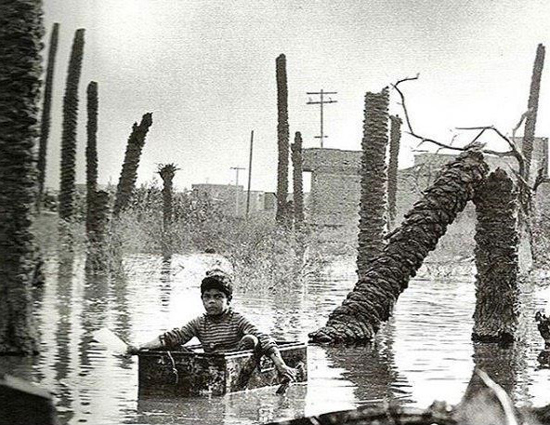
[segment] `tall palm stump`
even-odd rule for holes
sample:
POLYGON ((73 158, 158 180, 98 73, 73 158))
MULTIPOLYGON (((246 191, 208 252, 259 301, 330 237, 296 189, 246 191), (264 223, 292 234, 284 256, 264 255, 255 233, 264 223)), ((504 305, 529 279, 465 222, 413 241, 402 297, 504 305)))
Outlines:
POLYGON ((35 353, 38 347, 35 330, 33 325, 31 288, 35 266, 35 245, 31 230, 33 216, 32 212, 36 201, 37 177, 35 146, 38 139, 38 104, 40 96, 40 81, 42 69, 42 60, 40 55, 41 41, 44 32, 42 21, 42 1, 13 0, 0 2, 0 84, 2 88, 0 98, 0 312, 0 355, 26 355, 35 353))
POLYGON ((474 320, 473 340, 490 342, 513 341, 518 321, 518 291, 517 286, 518 268, 518 250, 519 238, 517 224, 518 201, 516 187, 504 170, 499 168, 490 174, 486 181, 477 191, 473 200, 475 204, 477 219, 475 239, 475 261, 477 270, 476 281, 476 304, 474 320))

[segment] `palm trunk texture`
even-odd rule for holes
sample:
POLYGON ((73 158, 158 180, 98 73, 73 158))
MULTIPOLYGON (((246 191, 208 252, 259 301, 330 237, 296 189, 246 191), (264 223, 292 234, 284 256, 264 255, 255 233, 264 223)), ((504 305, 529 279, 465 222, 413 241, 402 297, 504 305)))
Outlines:
POLYGON ((398 159, 400 148, 401 130, 402 120, 397 116, 390 116, 391 123, 390 128, 390 143, 389 154, 388 177, 388 207, 389 225, 393 230, 397 214, 397 208, 396 201, 397 197, 398 175, 398 159))
POLYGON ((288 224, 287 209, 288 183, 289 151, 289 134, 288 111, 288 95, 286 65, 286 57, 282 53, 276 60, 277 101, 278 113, 278 123, 277 127, 278 141, 278 160, 277 183, 277 202, 276 219, 277 223, 286 225, 288 224))
POLYGON ((143 115, 140 124, 134 123, 131 134, 128 140, 125 156, 119 181, 117 188, 113 213, 117 217, 123 209, 127 207, 132 195, 137 177, 137 172, 143 147, 144 147, 146 135, 152 123, 152 113, 147 113, 143 115))
POLYGON ((163 187, 162 191, 163 201, 163 223, 165 232, 169 230, 172 222, 173 210, 173 204, 172 200, 173 196, 173 179, 177 170, 176 166, 172 164, 168 164, 161 167, 158 173, 161 177, 163 181, 163 187))
POLYGON ((87 112, 88 116, 87 127, 86 165, 86 230, 88 235, 93 231, 91 223, 92 221, 93 197, 97 190, 98 168, 97 141, 98 117, 98 84, 95 82, 90 82, 87 89, 87 112))
POLYGON ((308 335, 313 342, 331 343, 368 341, 372 339, 383 321, 387 320, 399 295, 408 285, 410 278, 414 276, 430 251, 434 249, 447 228, 473 197, 476 189, 483 182, 488 171, 488 167, 484 161, 480 145, 476 144, 471 146, 453 161, 444 166, 434 184, 425 191, 423 196, 406 215, 402 224, 388 235, 388 243, 378 257, 372 261, 367 271, 343 303, 331 313, 326 326, 308 335))
POLYGON ((387 211, 387 199, 386 195, 387 181, 386 154, 388 143, 388 118, 389 94, 388 89, 384 88, 381 93, 373 93, 367 92, 365 96, 365 116, 363 128, 361 171, 361 192, 357 266, 357 273, 360 278, 364 276, 370 263, 382 250, 384 246, 384 237, 387 227, 386 215, 387 211))
POLYGON ((519 270, 518 261, 518 253, 519 237, 517 229, 517 214, 518 208, 517 193, 513 182, 507 175, 505 171, 499 168, 489 175, 485 183, 479 188, 474 197, 477 219, 475 239, 476 243, 475 258, 477 271, 476 280, 476 306, 474 317, 473 339, 486 342, 513 342, 518 320, 518 298, 517 279, 519 270))
POLYGON ((34 148, 38 140, 39 132, 38 120, 42 64, 40 53, 43 33, 42 14, 42 2, 33 0, 13 0, 0 2, 0 78, 2 89, 0 100, 0 119, 2 130, 0 134, 0 339, 0 355, 29 355, 37 352, 38 345, 33 324, 31 289, 35 265, 35 245, 31 230, 33 211, 36 201, 36 180, 37 174, 35 152, 34 148))
POLYGON ((545 53, 545 47, 540 43, 537 48, 535 61, 533 68, 528 103, 528 108, 530 112, 526 117, 522 151, 525 158, 525 175, 523 176, 526 181, 529 181, 530 171, 535 134, 536 122, 537 118, 541 80, 544 63, 545 53))
POLYGON ((293 170, 293 192, 294 218, 296 226, 300 226, 304 220, 304 211, 303 188, 302 150, 302 138, 300 132, 296 132, 294 142, 291 146, 293 170))
POLYGON ((74 214, 75 191, 76 159, 76 144, 78 109, 78 91, 82 65, 84 44, 84 29, 78 29, 75 33, 72 47, 65 92, 63 104, 63 118, 61 148, 61 178, 59 196, 59 217, 64 220, 70 220, 74 214))
POLYGON ((47 148, 51 122, 51 109, 53 85, 54 74, 59 34, 59 23, 54 23, 50 38, 46 76, 45 83, 40 132, 38 159, 37 167, 38 169, 38 185, 37 208, 40 210, 45 183, 47 158, 47 148))

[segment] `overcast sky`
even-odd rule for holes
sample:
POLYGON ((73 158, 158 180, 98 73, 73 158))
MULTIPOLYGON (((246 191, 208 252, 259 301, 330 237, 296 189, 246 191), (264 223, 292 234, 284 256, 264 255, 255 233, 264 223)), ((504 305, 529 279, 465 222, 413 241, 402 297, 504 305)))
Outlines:
MULTIPOLYGON (((360 150, 365 91, 378 91, 399 79, 420 73, 420 80, 402 85, 416 132, 443 141, 449 141, 456 126, 494 125, 508 134, 527 107, 528 92, 537 43, 550 44, 550 0, 457 0, 306 0, 302 1, 244 0, 44 0, 47 42, 53 22, 60 22, 60 38, 56 69, 54 111, 48 156, 47 185, 57 187, 59 183, 61 108, 70 49, 75 29, 86 28, 83 71, 80 89, 79 143, 77 183, 84 183, 85 115, 86 86, 91 80, 99 83, 99 183, 117 182, 131 125, 146 112, 153 112, 153 123, 145 145, 139 171, 139 182, 152 181, 158 164, 173 162, 181 168, 174 181, 179 190, 194 183, 235 183, 234 166, 248 167, 249 131, 255 130, 252 190, 274 191, 276 186, 277 140, 275 58, 283 52, 287 58, 290 132, 302 131, 305 147, 319 146, 319 107, 306 104, 309 91, 337 91, 336 103, 325 106, 325 147, 360 150)), ((537 128, 537 136, 550 136, 550 83, 548 62, 543 77, 537 128)), ((404 136, 400 166, 410 166, 416 141, 404 136)), ((391 112, 403 115, 396 92, 391 91, 391 112)), ((246 182, 246 171, 239 176, 239 183, 246 182)))

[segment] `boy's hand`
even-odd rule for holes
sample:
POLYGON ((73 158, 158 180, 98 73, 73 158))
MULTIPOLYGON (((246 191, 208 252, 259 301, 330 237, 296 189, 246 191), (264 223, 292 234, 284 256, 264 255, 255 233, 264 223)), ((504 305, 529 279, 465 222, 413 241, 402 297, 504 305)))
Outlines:
POLYGON ((297 370, 288 366, 284 364, 277 367, 278 371, 282 378, 282 380, 286 380, 290 382, 295 382, 297 377, 297 370))

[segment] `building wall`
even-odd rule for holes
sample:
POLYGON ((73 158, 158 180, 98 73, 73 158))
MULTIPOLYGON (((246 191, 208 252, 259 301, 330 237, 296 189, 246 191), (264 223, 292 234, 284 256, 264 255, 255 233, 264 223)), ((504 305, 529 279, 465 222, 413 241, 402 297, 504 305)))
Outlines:
MULTIPOLYGON (((309 148, 303 150, 303 170, 311 173, 311 192, 308 213, 306 220, 317 225, 349 227, 357 227, 359 219, 361 151, 347 151, 335 149, 309 148)), ((429 186, 435 179, 442 166, 455 158, 457 154, 438 154, 426 152, 415 155, 415 163, 411 168, 398 170, 397 217, 396 222, 400 223, 404 215, 421 196, 423 190, 429 186)), ((548 168, 548 138, 535 138, 531 172, 531 182, 535 177, 540 167, 544 168, 547 176, 548 168)), ((499 166, 509 173, 511 168, 517 170, 517 161, 512 157, 501 157, 486 155, 486 160, 492 171, 499 166)), ((473 220, 475 216, 474 208, 470 205, 458 220, 473 220)), ((516 138, 515 143, 521 150, 521 140, 516 138)), ((540 193, 547 191, 545 186, 540 193)))

